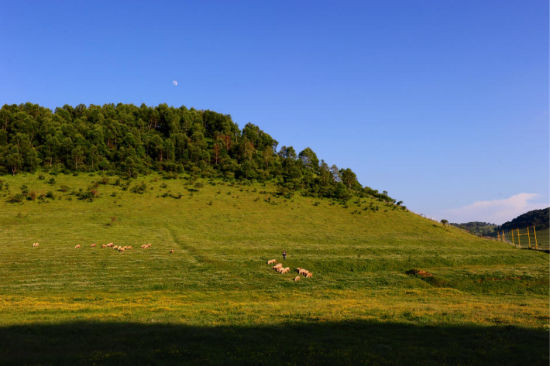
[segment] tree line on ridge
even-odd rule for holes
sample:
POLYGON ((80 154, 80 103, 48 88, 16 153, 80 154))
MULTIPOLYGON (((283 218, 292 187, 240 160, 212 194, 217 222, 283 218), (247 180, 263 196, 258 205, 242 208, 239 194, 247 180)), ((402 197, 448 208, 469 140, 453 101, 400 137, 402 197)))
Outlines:
POLYGON ((353 196, 373 196, 383 201, 396 202, 385 193, 360 185, 354 172, 350 168, 341 169, 318 158, 313 149, 307 148, 298 153, 292 146, 282 146, 277 150, 278 142, 254 124, 248 122, 241 131, 230 115, 184 107, 173 107, 163 104, 153 107, 144 105, 120 104, 64 106, 53 110, 31 103, 16 105, 3 105, 0 111, 0 174, 12 174, 47 169, 65 172, 70 171, 92 172, 97 171, 115 172, 128 177, 133 177, 153 171, 181 173, 185 172, 195 176, 216 177, 232 180, 272 181, 277 184, 282 194, 288 195, 298 191, 310 196, 327 197, 345 200, 353 196))

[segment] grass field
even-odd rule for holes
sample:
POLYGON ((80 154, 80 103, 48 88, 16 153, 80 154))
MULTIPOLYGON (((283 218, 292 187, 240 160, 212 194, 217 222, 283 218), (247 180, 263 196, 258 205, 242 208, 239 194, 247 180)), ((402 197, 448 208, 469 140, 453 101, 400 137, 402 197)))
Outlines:
POLYGON ((548 227, 547 229, 541 230, 536 234, 537 236, 537 242, 539 247, 545 250, 550 250, 550 233, 548 227))
POLYGON ((371 199, 352 200, 344 206, 329 200, 297 196, 287 199, 270 194, 276 189, 268 184, 235 185, 219 181, 171 179, 153 175, 134 180, 129 185, 113 176, 100 184, 102 176, 49 175, 45 173, 2 177, 3 185, 0 195, 0 361, 5 364, 38 363, 103 363, 122 364, 149 363, 258 364, 275 363, 292 364, 492 364, 548 364, 549 281, 548 253, 516 249, 504 243, 478 238, 454 227, 443 225, 371 199), (315 276, 294 283, 295 273, 280 275, 265 264, 271 257, 280 260, 283 248, 289 253, 285 266, 308 268, 315 276), (121 253, 89 244, 110 242, 135 248, 121 253), (8 203, 24 184, 34 200, 8 203), (405 274, 410 269, 423 269, 433 275, 425 278, 405 274), (92 202, 84 198, 91 188, 99 195, 92 202), (151 249, 139 249, 139 245, 152 242, 151 249))

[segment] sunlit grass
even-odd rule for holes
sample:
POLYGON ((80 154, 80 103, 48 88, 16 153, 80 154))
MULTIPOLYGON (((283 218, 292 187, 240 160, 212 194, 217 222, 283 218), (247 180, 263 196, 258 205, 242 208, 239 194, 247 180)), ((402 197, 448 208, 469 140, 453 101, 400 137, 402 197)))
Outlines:
POLYGON ((30 174, 1 178, 10 188, 0 193, 0 318, 1 325, 80 320, 184 323, 196 325, 267 324, 298 322, 369 320, 418 324, 498 324, 541 328, 548 325, 548 254, 516 249, 500 242, 478 238, 453 227, 443 225, 371 199, 352 200, 345 206, 329 200, 295 196, 291 199, 274 197, 274 186, 259 184, 242 185, 206 180, 191 182, 185 179, 166 180, 156 174, 132 181, 127 191, 113 184, 118 177, 108 177, 109 183, 96 186, 100 196, 92 202, 78 200, 70 191, 85 190, 102 176, 55 175, 55 184, 46 183, 52 176, 45 174, 45 180, 30 174), (264 263, 271 258, 280 259, 283 248, 288 252, 287 266, 308 268, 315 277, 294 282, 295 273, 279 275, 264 263), (51 191, 56 198, 7 204, 7 198, 19 192, 22 184, 39 195, 51 191), (433 281, 404 274, 411 268, 421 268, 433 274, 433 281), (107 242, 134 247, 122 253, 99 247, 107 242), (131 188, 143 180, 148 185, 145 194, 132 193, 131 188), (138 247, 145 243, 153 243, 152 248, 145 250, 138 247), (39 248, 32 248, 32 242, 40 242, 39 248), (67 192, 58 191, 63 186, 69 187, 67 192))

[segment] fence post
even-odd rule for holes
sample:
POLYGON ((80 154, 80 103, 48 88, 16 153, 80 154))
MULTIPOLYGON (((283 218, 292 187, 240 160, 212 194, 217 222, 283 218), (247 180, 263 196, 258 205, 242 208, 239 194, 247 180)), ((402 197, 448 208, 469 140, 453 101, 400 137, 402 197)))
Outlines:
POLYGON ((527 230, 528 242, 529 249, 531 249, 531 243, 530 238, 529 227, 527 227, 526 230, 527 230))
POLYGON ((511 237, 513 245, 517 247, 517 245, 515 243, 514 237, 514 233, 513 228, 511 232, 511 237))
POLYGON ((521 247, 521 241, 519 232, 519 228, 517 229, 516 230, 518 241, 518 245, 520 249, 521 247))
POLYGON ((536 232, 535 225, 533 225, 534 236, 535 242, 535 248, 538 249, 538 244, 536 236, 536 232))

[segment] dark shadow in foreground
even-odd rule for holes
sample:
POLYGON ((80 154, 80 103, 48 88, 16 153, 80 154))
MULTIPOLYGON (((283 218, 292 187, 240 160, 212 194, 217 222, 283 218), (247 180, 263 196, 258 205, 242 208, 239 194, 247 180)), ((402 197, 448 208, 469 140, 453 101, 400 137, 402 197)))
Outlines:
POLYGON ((53 325, 25 325, 0 328, 0 364, 171 364, 248 364, 253 365, 270 364, 331 365, 352 364, 385 365, 548 365, 548 331, 507 326, 481 327, 466 326, 442 327, 357 321, 332 323, 305 323, 270 326, 228 326, 208 327, 162 324, 76 322, 53 325))

